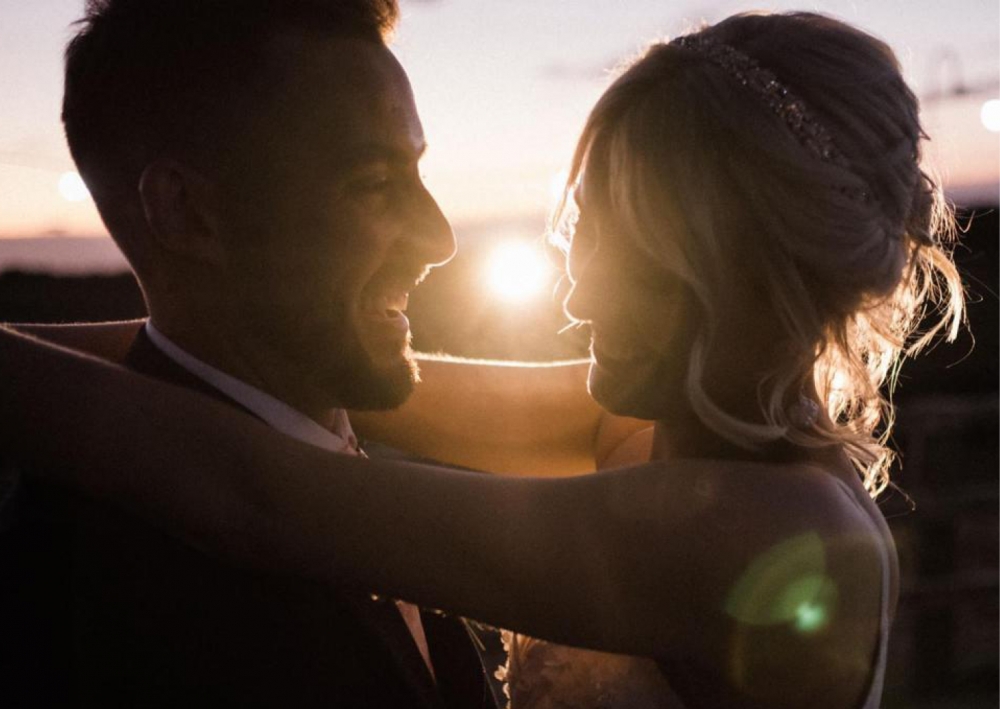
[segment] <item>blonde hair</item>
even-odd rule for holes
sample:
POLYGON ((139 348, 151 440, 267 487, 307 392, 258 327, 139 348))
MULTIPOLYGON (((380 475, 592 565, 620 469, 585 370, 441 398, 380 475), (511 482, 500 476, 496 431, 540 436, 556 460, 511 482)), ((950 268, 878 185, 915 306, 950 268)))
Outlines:
MULTIPOLYGON (((626 238, 668 277, 685 283, 699 314, 687 365, 686 392, 690 407, 704 424, 724 438, 748 449, 782 437, 806 448, 841 444, 858 468, 872 497, 885 488, 893 455, 887 444, 892 425, 891 393, 901 359, 919 351, 940 331, 953 340, 963 321, 963 290, 949 250, 955 235, 953 216, 933 179, 920 168, 918 101, 903 80, 895 55, 885 43, 837 20, 810 13, 738 15, 697 32, 699 37, 734 49, 770 72, 805 105, 832 140, 842 160, 828 160, 805 147, 794 126, 732 72, 677 42, 654 44, 615 81, 590 113, 573 159, 568 183, 574 185, 587 174, 587 204, 600 204, 600 219, 626 238), (756 383, 764 424, 745 421, 724 411, 706 392, 707 361, 715 350, 734 346, 719 325, 732 312, 749 315, 754 304, 764 307, 776 336, 772 368, 756 383), (814 391, 828 416, 802 417, 800 401, 814 391)), ((564 232, 574 217, 570 190, 554 220, 564 232)))

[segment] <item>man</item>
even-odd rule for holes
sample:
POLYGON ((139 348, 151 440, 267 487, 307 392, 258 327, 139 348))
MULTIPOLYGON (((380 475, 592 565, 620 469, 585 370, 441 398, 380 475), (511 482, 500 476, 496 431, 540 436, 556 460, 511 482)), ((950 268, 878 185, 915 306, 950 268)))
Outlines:
MULTIPOLYGON (((151 316, 124 360, 134 369, 229 402, 290 435, 344 454, 360 454, 344 409, 389 409, 407 399, 416 377, 405 310, 408 293, 431 266, 447 261, 455 251, 451 228, 420 180, 417 164, 426 146, 407 77, 384 43, 398 16, 395 0, 108 0, 93 2, 67 52, 63 119, 71 151, 110 232, 138 275, 151 316)), ((5 512, 0 548, 1 676, 5 706, 179 706, 472 707, 493 705, 483 670, 464 625, 350 588, 335 592, 305 583, 227 569, 125 514, 22 480, 5 512)))

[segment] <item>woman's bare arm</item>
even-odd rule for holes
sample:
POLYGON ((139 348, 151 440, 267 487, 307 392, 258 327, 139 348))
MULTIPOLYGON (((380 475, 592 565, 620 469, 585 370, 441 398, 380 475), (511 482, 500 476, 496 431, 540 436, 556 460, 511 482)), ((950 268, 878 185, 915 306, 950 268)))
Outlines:
MULTIPOLYGON (((471 360, 421 354, 422 383, 408 401, 397 410, 380 412, 352 412, 351 421, 361 435, 422 457, 481 470, 511 474, 531 469, 535 475, 554 476, 589 472, 634 432, 651 424, 608 414, 595 404, 586 391, 587 362, 524 363, 471 360)), ((61 324, 10 324, 17 331, 113 362, 122 362, 143 320, 113 322, 61 324)))
POLYGON ((96 357, 113 362, 123 361, 140 327, 144 324, 145 319, 135 320, 91 323, 51 324, 12 324, 8 326, 20 332, 72 349, 87 353, 96 357))
POLYGON ((880 577, 865 521, 839 501, 844 495, 822 475, 799 470, 734 469, 689 461, 562 479, 488 476, 418 465, 369 461, 328 453, 277 434, 239 411, 184 390, 0 330, 0 443, 18 459, 34 462, 54 480, 60 479, 130 510, 207 552, 251 567, 298 574, 385 593, 559 642, 668 659, 679 650, 720 663, 738 630, 752 646, 755 628, 741 625, 726 611, 728 595, 755 560, 791 539, 813 534, 821 557, 811 559, 805 571, 826 574, 837 584, 838 617, 825 637, 788 635, 785 662, 814 656, 813 646, 870 651, 857 637, 871 638, 871 583, 880 577))

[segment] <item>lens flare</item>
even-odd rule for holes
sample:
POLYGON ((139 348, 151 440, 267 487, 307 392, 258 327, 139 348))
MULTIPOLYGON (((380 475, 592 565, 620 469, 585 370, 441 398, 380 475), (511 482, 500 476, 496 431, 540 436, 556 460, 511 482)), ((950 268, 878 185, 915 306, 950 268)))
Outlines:
POLYGON ((549 281, 553 270, 540 248, 524 241, 508 241, 497 246, 491 254, 487 264, 488 283, 491 290, 496 296, 509 303, 523 303, 541 294, 549 281))
POLYGON ((797 630, 804 634, 812 633, 821 629, 826 625, 827 617, 827 608, 823 605, 810 602, 804 602, 796 609, 795 618, 795 626, 797 630))
POLYGON ((754 560, 738 580, 727 597, 725 610, 730 617, 748 626, 771 626, 789 624, 802 634, 817 632, 827 625, 836 606, 838 593, 836 585, 826 574, 825 548, 818 534, 810 532, 786 540, 773 546, 754 560))

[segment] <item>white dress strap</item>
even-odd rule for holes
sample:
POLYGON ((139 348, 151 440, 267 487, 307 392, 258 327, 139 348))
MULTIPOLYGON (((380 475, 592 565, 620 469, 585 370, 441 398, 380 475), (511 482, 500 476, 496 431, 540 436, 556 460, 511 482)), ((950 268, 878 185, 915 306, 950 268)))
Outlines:
MULTIPOLYGON (((880 614, 878 644, 868 692, 859 709, 880 709, 882 696, 887 659, 888 642, 890 631, 889 606, 890 602, 890 560, 886 542, 873 520, 881 564, 881 591, 880 614)), ((854 490, 845 482, 837 478, 839 482, 853 501, 858 505, 854 490)))
POLYGON ((877 662, 873 672, 872 683, 862 709, 879 709, 881 702, 887 658, 888 641, 890 630, 889 608, 890 598, 890 563, 885 541, 880 533, 877 536, 882 565, 881 604, 881 611, 877 658, 877 662))

